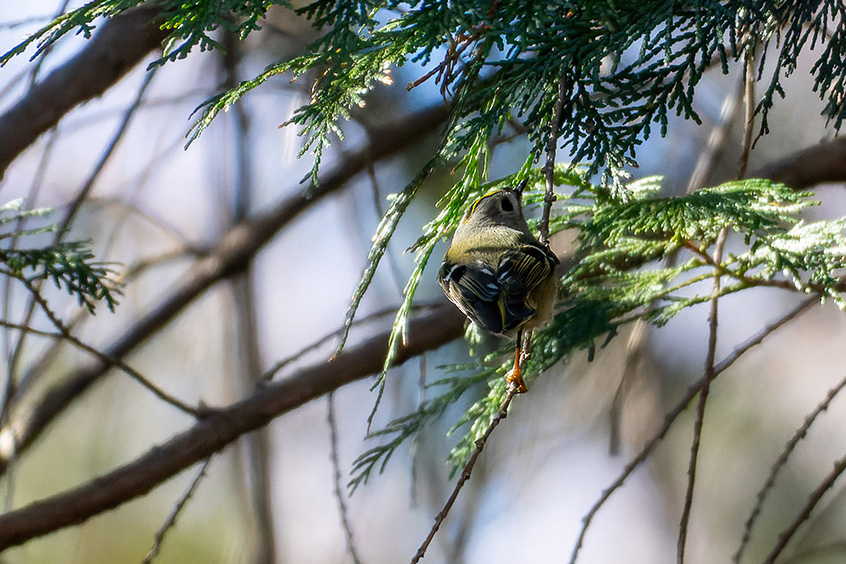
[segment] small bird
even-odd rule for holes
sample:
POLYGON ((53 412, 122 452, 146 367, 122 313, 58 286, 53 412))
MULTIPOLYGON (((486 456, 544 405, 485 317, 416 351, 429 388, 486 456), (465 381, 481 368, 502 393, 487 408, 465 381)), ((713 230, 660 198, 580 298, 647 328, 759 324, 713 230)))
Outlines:
POLYGON ((523 330, 538 327, 548 320, 551 315, 558 283, 554 273, 558 258, 530 232, 522 211, 521 199, 524 184, 515 189, 501 190, 486 195, 475 202, 465 214, 456 230, 451 244, 444 257, 438 276, 438 281, 448 299, 476 325, 496 335, 509 336, 518 335, 514 367, 507 376, 508 381, 516 386, 518 393, 526 392, 519 363, 523 330))

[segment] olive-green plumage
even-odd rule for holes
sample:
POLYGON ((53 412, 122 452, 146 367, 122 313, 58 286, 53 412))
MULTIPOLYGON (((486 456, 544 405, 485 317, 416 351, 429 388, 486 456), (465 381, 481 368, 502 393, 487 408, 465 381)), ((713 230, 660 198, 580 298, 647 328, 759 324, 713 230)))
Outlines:
POLYGON ((465 215, 455 233, 450 247, 446 253, 438 275, 438 280, 447 298, 477 325, 495 334, 510 335, 522 328, 536 327, 547 320, 553 307, 557 285, 554 273, 555 266, 559 261, 552 252, 532 235, 523 216, 521 202, 522 190, 498 191, 480 198, 465 215))

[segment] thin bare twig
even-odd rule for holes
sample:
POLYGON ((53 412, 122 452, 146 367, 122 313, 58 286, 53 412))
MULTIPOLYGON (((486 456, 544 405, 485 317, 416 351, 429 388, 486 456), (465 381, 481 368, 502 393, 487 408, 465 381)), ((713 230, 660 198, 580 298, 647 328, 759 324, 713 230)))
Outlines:
MULTIPOLYGON (((609 485, 601 494, 599 498, 583 517, 582 526, 570 557, 569 564, 575 564, 589 528, 594 518, 599 511, 610 498, 612 494, 622 486, 629 477, 649 456, 658 444, 662 441, 677 418, 698 394, 704 381, 704 377, 689 387, 685 395, 677 404, 675 408, 666 415, 663 425, 655 435, 626 466, 614 482, 609 485)), ((714 367, 715 378, 726 370, 732 365, 745 353, 759 344, 767 337, 809 309, 811 305, 819 302, 819 295, 805 301, 782 317, 766 327, 735 348, 730 354, 714 367)))
POLYGON ((150 391, 158 398, 184 412, 198 418, 204 415, 207 410, 192 407, 166 393, 137 371, 121 360, 105 353, 75 337, 68 328, 51 309, 37 288, 27 279, 21 276, 17 278, 28 290, 39 307, 64 338, 79 348, 91 354, 107 365, 113 367, 117 367, 150 391))
POLYGON ((546 149, 546 161, 543 169, 545 177, 545 189, 544 204, 541 218, 538 225, 540 244, 549 245, 549 223, 551 215, 551 207, 556 198, 554 190, 554 173, 558 143, 558 138, 562 123, 565 118, 565 113, 568 109, 567 98, 569 87, 568 76, 563 76, 559 82, 557 99, 550 126, 546 149))
POLYGON ((160 551, 166 533, 174 526, 179 515, 186 505, 188 501, 196 490, 200 482, 205 475, 206 470, 211 460, 210 456, 203 461, 199 470, 180 499, 176 503, 168 517, 154 536, 154 543, 140 564, 150 564, 160 551))
MULTIPOLYGON (((699 396, 688 472, 688 483, 679 531, 677 559, 678 564, 683 564, 685 548, 694 493, 696 470, 707 401, 711 383, 716 376, 714 363, 717 343, 718 314, 721 280, 724 270, 721 266, 715 269, 712 296, 710 303, 708 348, 705 369, 705 375, 699 396)), ((752 133, 755 111, 754 100, 755 92, 754 87, 755 81, 752 66, 755 54, 748 49, 744 59, 744 99, 745 105, 744 138, 737 178, 741 179, 745 176, 752 144, 752 133)), ((711 262, 715 265, 722 265, 723 250, 729 231, 728 227, 724 227, 719 233, 711 262)))
POLYGON ((826 396, 806 418, 790 440, 786 444, 780 455, 771 468, 767 479, 757 495, 755 504, 745 524, 744 533, 739 546, 733 557, 734 563, 739 563, 751 537, 751 533, 763 506, 765 500, 775 483, 776 478, 781 469, 785 466, 799 442, 806 436, 811 426, 822 413, 827 410, 834 399, 846 386, 846 376, 835 387, 830 390, 826 396))
POLYGON ((736 119, 739 108, 745 92, 745 76, 734 93, 729 93, 724 99, 720 114, 719 123, 711 130, 705 150, 701 152, 690 178, 686 190, 686 194, 691 194, 705 186, 723 153, 730 138, 729 134, 736 119))
MULTIPOLYGON (((147 73, 139 88, 133 101, 124 112, 122 119, 106 147, 98 162, 66 211, 64 216, 58 225, 53 240, 53 245, 63 239, 82 205, 87 199, 97 180, 127 131, 132 120, 141 106, 146 92, 155 74, 157 67, 147 73)), ((26 335, 22 333, 12 352, 9 362, 11 368, 15 369, 25 344, 26 335)), ((23 319, 25 324, 31 321, 35 306, 34 295, 32 295, 24 310, 23 319)), ((39 292, 42 280, 35 282, 35 291, 39 292)), ((14 377, 11 371, 9 377, 14 377)))
POLYGON ((752 138, 753 132, 755 113, 755 76, 752 66, 754 59, 754 52, 747 52, 745 57, 744 76, 744 95, 745 101, 744 130, 744 137, 743 144, 737 177, 737 179, 741 179, 745 177, 748 165, 750 152, 753 146, 752 138))
MULTIPOLYGON (((345 327, 342 327, 330 332, 308 345, 304 347, 292 355, 278 361, 270 368, 264 372, 258 380, 258 385, 262 385, 272 380, 279 371, 291 364, 301 359, 307 354, 316 350, 330 341, 337 338, 345 331, 345 327)), ((398 306, 390 306, 380 310, 369 314, 365 316, 357 317, 354 322, 354 326, 360 326, 375 320, 395 315, 398 306)), ((418 304, 411 307, 411 311, 418 312, 435 309, 443 304, 418 304)))
POLYGON ((803 523, 808 520, 812 512, 827 491, 832 487, 835 482, 846 470, 846 455, 844 457, 836 461, 833 469, 810 496, 806 504, 794 520, 779 536, 777 543, 762 564, 774 564, 775 561, 803 523))
POLYGON ((334 495, 337 502, 342 526, 345 536, 348 553, 355 564, 361 564, 361 560, 358 555, 349 518, 348 509, 344 498, 338 448, 338 429, 335 415, 334 395, 334 391, 327 394, 327 420, 330 431, 330 454, 333 470, 333 477, 334 495))
MULTIPOLYGON (((715 362, 717 341, 719 301, 721 282, 721 272, 715 271, 709 315, 709 335, 705 366, 705 373, 699 393, 699 398, 694 426, 694 432, 690 450, 687 487, 682 515, 680 522, 677 550, 677 563, 683 564, 690 516, 692 508, 698 458, 704 424, 706 406, 711 384, 716 375, 715 362)), ((715 246, 714 260, 717 264, 721 263, 723 250, 728 233, 728 228, 723 228, 720 232, 715 246)))
POLYGON ((469 480, 473 469, 489 438, 497 426, 507 415, 508 408, 516 393, 516 387, 509 386, 505 397, 497 413, 481 437, 476 442, 476 447, 462 471, 458 481, 440 513, 436 515, 434 524, 426 538, 409 564, 415 564, 423 558, 430 544, 452 507, 465 483, 469 480))

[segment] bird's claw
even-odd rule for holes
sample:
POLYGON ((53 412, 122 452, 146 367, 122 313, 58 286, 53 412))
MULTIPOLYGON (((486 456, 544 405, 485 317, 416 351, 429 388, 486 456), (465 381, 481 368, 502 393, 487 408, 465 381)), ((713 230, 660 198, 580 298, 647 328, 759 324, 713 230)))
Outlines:
POLYGON ((509 386, 514 388, 515 393, 521 394, 527 392, 527 387, 522 377, 522 374, 520 368, 516 366, 506 374, 506 380, 509 386))

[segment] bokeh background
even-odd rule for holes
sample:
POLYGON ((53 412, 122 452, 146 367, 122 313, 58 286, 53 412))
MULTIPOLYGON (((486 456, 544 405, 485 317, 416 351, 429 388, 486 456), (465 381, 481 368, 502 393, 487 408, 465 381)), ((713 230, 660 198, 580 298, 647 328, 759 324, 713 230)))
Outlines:
MULTIPOLYGON (((142 64, 101 97, 74 110, 11 165, 0 186, 2 202, 23 197, 29 207, 65 209, 88 183, 92 187, 72 228, 71 238, 90 239, 96 255, 127 277, 120 308, 81 319, 74 332, 86 341, 103 347, 168 295, 204 249, 210 248, 239 219, 252 216, 301 191, 312 159, 297 157, 303 142, 292 127, 279 128, 308 97, 311 81, 276 78, 250 94, 186 149, 194 108, 229 84, 253 77, 269 63, 300 52, 315 31, 289 11, 276 8, 243 45, 222 36, 230 51, 199 52, 149 73, 142 64), (97 166, 130 110, 130 121, 101 170, 97 166)), ((517 401, 486 449, 473 476, 424 561, 456 563, 567 562, 585 513, 660 425, 687 388, 703 374, 707 339, 707 305, 685 312, 665 326, 620 334, 590 361, 582 353, 550 371, 517 401), (614 425, 621 430, 618 452, 609 449, 614 425)), ((338 329, 366 261, 371 238, 390 193, 400 190, 432 153, 434 137, 423 136, 402 152, 382 160, 291 223, 258 254, 247 278, 219 282, 127 359, 133 367, 188 404, 227 405, 251 391, 256 375, 338 329)), ((336 498, 327 398, 275 419, 266 429, 215 456, 155 561, 162 563, 249 563, 271 547, 276 562, 312 564, 351 562, 336 498), (272 515, 272 546, 261 532, 262 511, 272 515)), ((782 447, 812 410, 846 374, 846 318, 833 304, 813 308, 748 353, 714 384, 708 408, 689 537, 688 562, 724 562, 734 552, 757 493, 782 447)), ((72 487, 128 461, 190 425, 190 418, 161 402, 123 374, 113 373, 74 404, 0 480, 0 495, 7 511, 72 487)), ((385 470, 345 500, 357 555, 364 564, 408 562, 452 488, 446 457, 458 437, 445 435, 472 398, 397 452, 385 470)), ((689 410, 679 419, 657 450, 598 514, 586 538, 580 563, 674 563, 694 416, 689 410)), ((698 164, 708 170, 699 185, 710 185, 736 176, 742 136, 742 108, 738 108, 739 68, 724 76, 715 67, 698 86, 696 107, 703 124, 672 120, 667 136, 644 141, 633 176, 664 175, 667 194, 684 192, 698 164)), ((116 510, 0 554, 0 563, 140 563, 170 510, 196 474, 196 467, 116 510)), ((841 397, 818 419, 777 480, 743 562, 758 562, 846 448, 846 407, 841 397)), ((772 133, 755 144, 750 163, 752 171, 835 135, 822 118, 806 64, 785 81, 786 95, 770 115, 772 133)), ((371 129, 442 102, 436 85, 427 83, 409 92, 404 87, 427 70, 412 64, 393 70, 393 85, 380 85, 343 128, 346 135, 324 158, 325 169, 367 144, 371 129)), ((364 316, 397 305, 414 259, 404 252, 435 212, 434 203, 454 178, 446 170, 429 180, 403 222, 361 308, 364 316)), ((728 297, 721 302, 718 359, 796 306, 801 297, 780 290, 759 290, 728 297)), ((419 382, 437 380, 444 364, 467 361, 467 346, 456 342, 391 370, 375 428, 415 409, 423 392, 419 382)), ((784 562, 843 562, 846 557, 844 486, 838 482, 789 550, 784 562)), ((379 439, 366 439, 367 419, 376 397, 366 379, 338 390, 332 398, 343 484, 354 459, 379 439)), ((69 36, 36 63, 21 55, 0 70, 0 112, 85 46, 83 36, 69 36)), ((0 4, 0 51, 6 52, 69 3, 35 0, 0 4)), ((33 399, 89 357, 65 345, 27 392, 33 399)), ((509 174, 521 165, 529 147, 519 137, 496 145, 490 176, 509 174)), ((3 378, 17 378, 53 349, 50 341, 28 336, 17 368, 2 361, 3 378)), ((816 187, 822 205, 806 212, 809 218, 840 217, 846 208, 843 185, 816 187)), ((3 284, 6 319, 20 320, 27 296, 19 287, 3 284)), ((422 304, 444 301, 429 267, 416 298, 422 304)), ((59 290, 48 294, 57 313, 70 320, 79 308, 59 290)), ((353 343, 387 327, 392 316, 383 316, 353 330, 353 343)), ((331 340, 276 376, 329 357, 331 340)), ((2 336, 5 358, 21 335, 6 329, 2 336)), ((553 245, 562 254, 570 248, 564 238, 553 245)))

